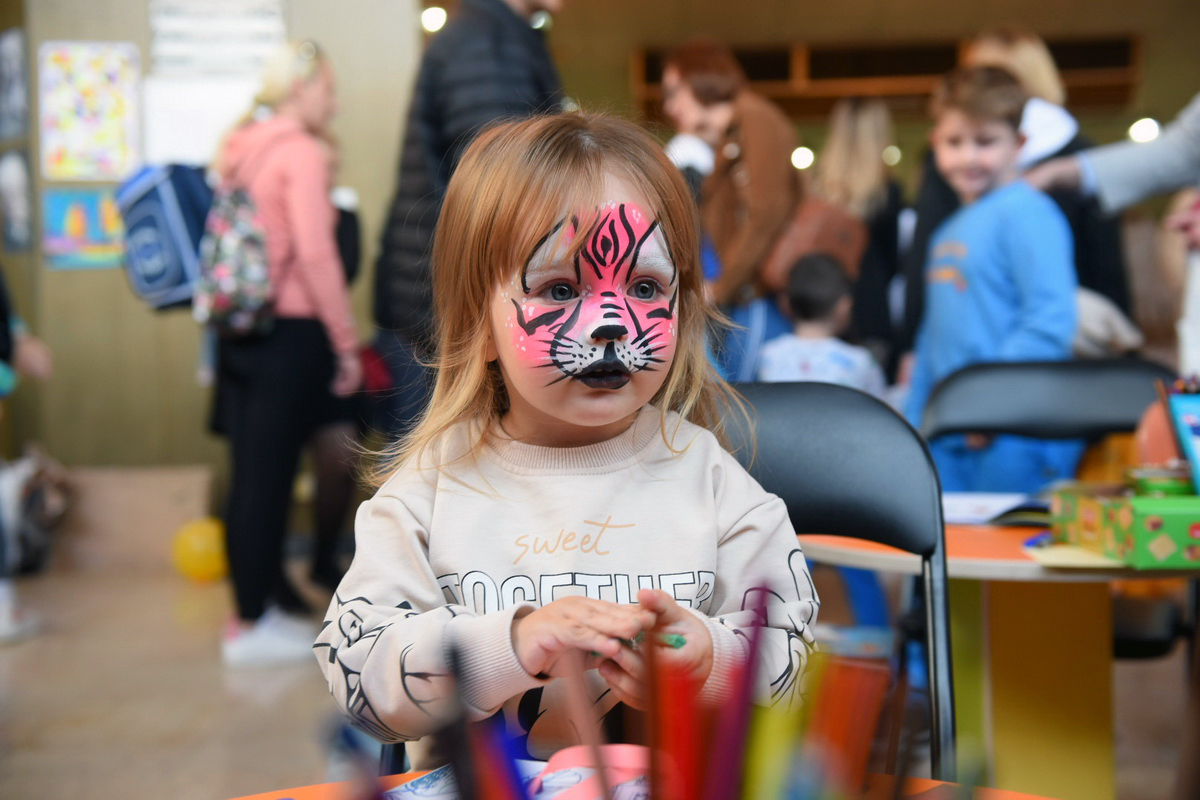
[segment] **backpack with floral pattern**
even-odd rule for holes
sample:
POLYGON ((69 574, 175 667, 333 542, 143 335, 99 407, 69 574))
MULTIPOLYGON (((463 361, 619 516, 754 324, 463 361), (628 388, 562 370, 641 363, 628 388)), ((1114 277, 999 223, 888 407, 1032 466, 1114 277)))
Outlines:
MULTIPOLYGON (((210 325, 221 335, 236 337, 268 333, 274 322, 274 294, 270 276, 266 244, 267 236, 257 208, 249 193, 250 176, 235 181, 232 176, 215 193, 206 221, 200 254, 200 268, 193 299, 193 313, 197 322, 210 325)), ((263 147, 257 167, 261 168, 266 153, 278 138, 263 147)))

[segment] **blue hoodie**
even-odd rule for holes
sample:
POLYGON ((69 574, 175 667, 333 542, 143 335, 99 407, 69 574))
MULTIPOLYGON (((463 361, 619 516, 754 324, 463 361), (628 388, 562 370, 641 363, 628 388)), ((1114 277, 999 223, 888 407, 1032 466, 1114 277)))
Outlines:
MULTIPOLYGON (((1076 281, 1071 233, 1067 221, 1054 202, 1025 183, 1017 181, 998 188, 954 213, 933 233, 926 271, 925 315, 916 340, 914 372, 905 414, 917 426, 932 387, 951 373, 972 363, 1069 359, 1076 322, 1076 281)), ((1084 446, 1082 442, 1033 440, 999 435, 979 450, 960 436, 945 436, 929 445, 945 491, 1035 492, 1054 480, 1073 477, 1084 446)))
POLYGON ((1076 284, 1071 233, 1065 218, 1054 202, 1022 181, 1014 181, 990 192, 972 204, 959 209, 934 232, 926 266, 925 314, 916 341, 914 371, 905 415, 917 425, 931 389, 941 379, 969 364, 987 362, 1069 359, 1076 322, 1076 284))

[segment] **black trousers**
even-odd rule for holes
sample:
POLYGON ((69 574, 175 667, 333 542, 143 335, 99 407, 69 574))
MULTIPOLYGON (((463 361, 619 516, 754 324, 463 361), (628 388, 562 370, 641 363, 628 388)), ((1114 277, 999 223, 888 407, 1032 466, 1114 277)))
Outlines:
POLYGON ((238 614, 244 621, 256 620, 273 600, 284 592, 283 556, 294 480, 303 446, 326 415, 336 360, 321 322, 311 319, 278 319, 271 333, 260 337, 221 340, 218 345, 216 402, 214 422, 229 438, 232 467, 231 482, 225 519, 227 551, 238 614))

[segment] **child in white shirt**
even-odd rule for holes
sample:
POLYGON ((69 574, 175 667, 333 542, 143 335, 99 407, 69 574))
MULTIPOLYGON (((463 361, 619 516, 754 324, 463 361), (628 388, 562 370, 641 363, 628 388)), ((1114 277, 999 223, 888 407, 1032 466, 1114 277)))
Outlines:
POLYGON ((422 740, 407 747, 415 769, 428 769, 444 761, 431 742, 458 694, 470 720, 500 714, 531 757, 541 758, 580 740, 566 713, 561 677, 582 665, 595 719, 605 723, 645 703, 645 652, 628 643, 655 626, 687 641, 678 649, 656 646, 657 657, 698 681, 702 700, 717 703, 729 697, 731 668, 744 660, 759 586, 769 586, 756 694, 761 702, 794 702, 809 653, 818 602, 783 502, 764 491, 720 444, 721 420, 734 396, 706 362, 703 336, 714 312, 704 301, 694 206, 682 179, 652 138, 630 123, 603 116, 568 114, 504 123, 481 133, 465 153, 448 187, 433 251, 439 369, 431 402, 413 431, 384 455, 377 494, 361 507, 356 521, 356 555, 331 604, 315 652, 336 700, 358 725, 383 741, 422 740), (459 685, 450 674, 450 653, 457 653, 459 685))
POLYGON ((886 383, 882 371, 868 350, 848 343, 838 338, 850 324, 853 299, 850 279, 838 261, 830 256, 818 253, 800 257, 790 272, 786 295, 794 326, 792 333, 775 339, 764 345, 757 379, 767 382, 811 381, 841 384, 884 398, 886 383))

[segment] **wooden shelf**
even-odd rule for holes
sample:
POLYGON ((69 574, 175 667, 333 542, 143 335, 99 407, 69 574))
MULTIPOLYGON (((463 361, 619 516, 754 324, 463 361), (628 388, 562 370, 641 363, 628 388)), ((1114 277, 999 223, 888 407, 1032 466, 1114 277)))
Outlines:
MULTIPOLYGON (((929 96, 940 76, 959 62, 965 42, 953 41, 919 42, 811 44, 797 43, 733 48, 755 91, 776 102, 793 118, 824 117, 838 99, 846 97, 882 97, 898 117, 925 115, 929 96)), ((1101 38, 1053 40, 1047 43, 1063 69, 1061 74, 1068 93, 1068 105, 1074 109, 1118 109, 1129 105, 1141 78, 1141 44, 1135 36, 1114 35, 1101 38)), ((666 47, 646 47, 631 54, 632 94, 645 119, 661 123, 661 68, 666 47)))

